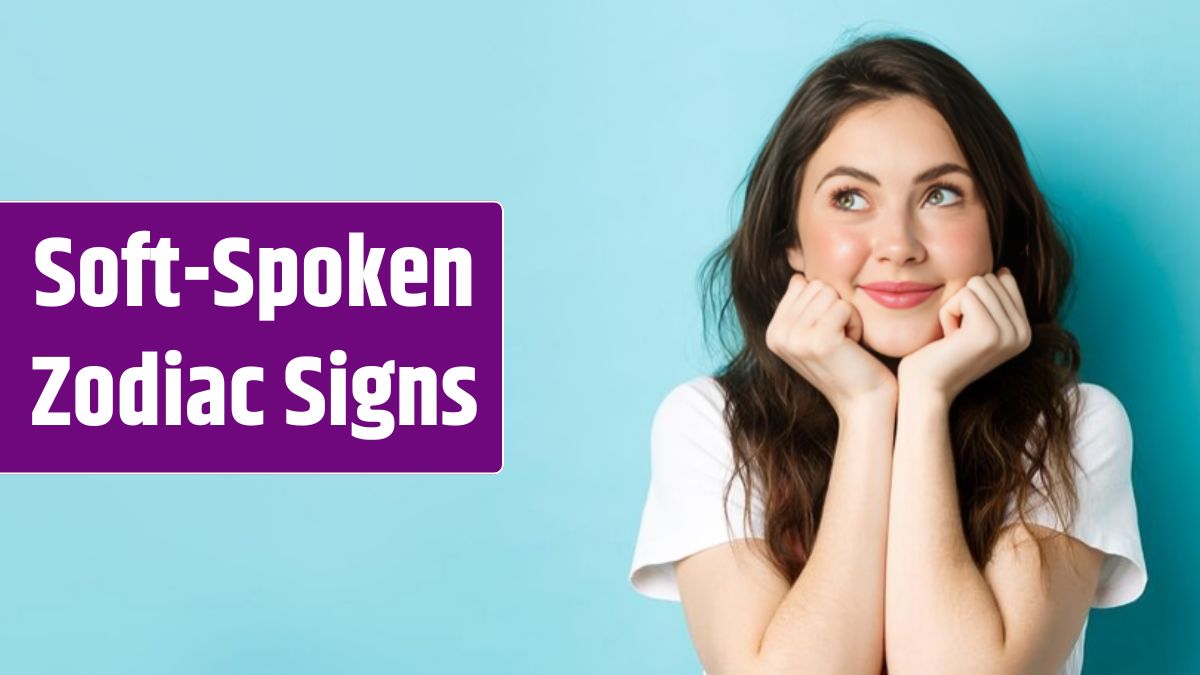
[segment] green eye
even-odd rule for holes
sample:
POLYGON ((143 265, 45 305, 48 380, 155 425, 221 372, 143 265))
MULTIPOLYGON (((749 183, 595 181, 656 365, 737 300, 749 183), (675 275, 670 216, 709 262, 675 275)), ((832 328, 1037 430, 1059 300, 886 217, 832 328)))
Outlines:
MULTIPOLYGON (((948 184, 935 184, 930 194, 929 202, 936 206, 948 205, 946 202, 946 193, 954 194, 961 202, 963 198, 962 192, 957 188, 948 184)), ((950 206, 959 202, 950 202, 950 206)))
POLYGON ((843 189, 836 192, 832 195, 832 205, 839 210, 848 211, 857 211, 862 209, 853 208, 855 197, 862 199, 857 190, 847 189, 843 189))

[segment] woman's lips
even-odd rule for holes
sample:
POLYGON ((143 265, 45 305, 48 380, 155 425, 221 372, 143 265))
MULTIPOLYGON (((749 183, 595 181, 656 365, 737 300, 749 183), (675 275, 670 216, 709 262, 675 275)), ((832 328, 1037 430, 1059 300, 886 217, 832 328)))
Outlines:
POLYGON ((860 288, 879 304, 892 309, 902 309, 914 307, 921 304, 937 291, 941 286, 922 291, 902 292, 898 293, 879 291, 864 287, 860 288))

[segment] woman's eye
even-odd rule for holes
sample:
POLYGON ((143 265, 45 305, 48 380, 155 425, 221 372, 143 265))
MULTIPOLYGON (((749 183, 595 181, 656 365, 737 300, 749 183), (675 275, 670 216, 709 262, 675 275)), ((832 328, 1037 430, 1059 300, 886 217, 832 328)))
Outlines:
MULTIPOLYGON (((929 194, 927 202, 934 206, 944 206, 957 204, 962 201, 963 196, 960 190, 950 185, 935 185, 929 194)), ((858 190, 846 188, 836 191, 832 196, 831 202, 834 207, 843 211, 859 211, 863 208, 856 208, 856 200, 866 201, 858 190)))
POLYGON ((834 207, 846 211, 856 211, 862 209, 853 208, 855 198, 862 199, 861 195, 855 190, 844 189, 834 193, 832 200, 834 207))
MULTIPOLYGON (((940 206, 947 205, 947 195, 952 195, 961 201, 962 197, 961 193, 954 187, 946 185, 940 185, 934 187, 929 196, 929 203, 935 206, 940 206)), ((951 200, 950 204, 958 203, 951 200)))

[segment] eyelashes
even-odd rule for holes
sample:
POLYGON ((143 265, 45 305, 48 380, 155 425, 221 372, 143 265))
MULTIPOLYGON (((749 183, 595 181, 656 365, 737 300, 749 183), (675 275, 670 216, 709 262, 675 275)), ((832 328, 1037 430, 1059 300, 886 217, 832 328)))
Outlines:
MULTIPOLYGON (((965 199, 965 191, 948 182, 938 182, 931 185, 926 197, 938 193, 951 193, 958 197, 958 201, 947 204, 938 204, 935 206, 953 206, 961 204, 965 199)), ((844 206, 844 199, 848 196, 863 196, 859 189, 849 188, 842 188, 831 193, 829 202, 831 206, 838 210, 848 212, 855 212, 861 210, 844 206)))

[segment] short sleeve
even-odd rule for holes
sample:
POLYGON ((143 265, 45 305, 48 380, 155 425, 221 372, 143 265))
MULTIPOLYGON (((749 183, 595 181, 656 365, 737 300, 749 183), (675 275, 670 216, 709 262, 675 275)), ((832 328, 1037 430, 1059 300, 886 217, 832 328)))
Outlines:
POLYGON ((723 492, 732 475, 732 449, 724 414, 724 396, 719 384, 709 376, 680 384, 663 399, 654 416, 650 438, 651 476, 629 577, 635 591, 652 598, 675 601, 680 600, 675 573, 675 562, 704 549, 739 538, 763 537, 761 500, 756 493, 752 500, 752 523, 749 531, 744 524, 744 482, 734 477, 729 497, 728 514, 733 533, 732 540, 727 529, 723 492))
POLYGON ((1079 502, 1074 527, 1068 533, 1044 499, 1035 501, 1028 518, 1032 522, 1062 532, 1105 554, 1100 580, 1090 606, 1098 608, 1116 607, 1135 601, 1144 591, 1148 578, 1140 537, 1132 480, 1133 439, 1130 422, 1122 403, 1106 388, 1090 383, 1080 383, 1076 390, 1083 398, 1074 435, 1073 452, 1080 465, 1075 468, 1075 480, 1079 502))

